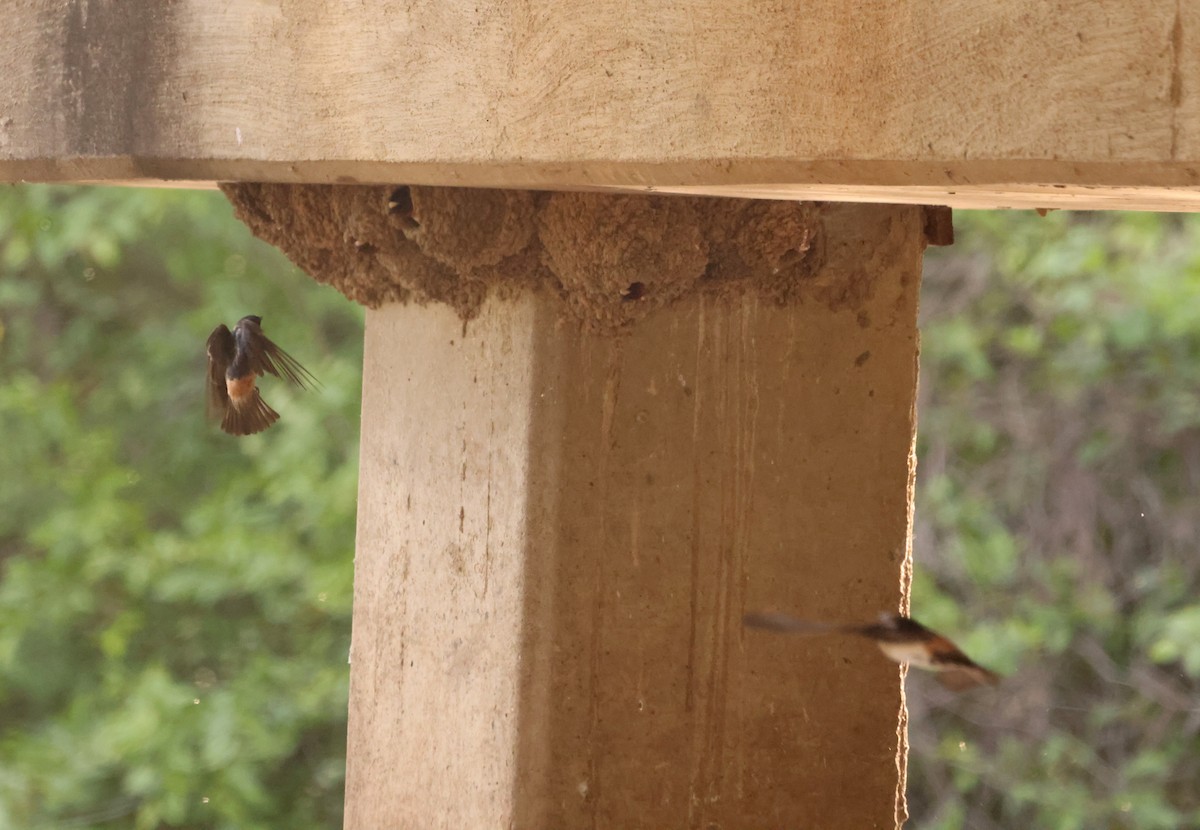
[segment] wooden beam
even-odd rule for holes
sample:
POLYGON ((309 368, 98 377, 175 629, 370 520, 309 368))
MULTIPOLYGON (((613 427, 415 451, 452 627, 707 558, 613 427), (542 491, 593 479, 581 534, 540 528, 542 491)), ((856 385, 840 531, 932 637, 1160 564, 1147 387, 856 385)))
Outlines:
POLYGON ((679 6, 562 0, 532 2, 308 3, 284 12, 274 4, 147 1, 111 4, 27 0, 6 12, 6 47, 0 55, 0 178, 11 181, 146 180, 418 183, 533 188, 639 188, 734 195, 941 203, 963 206, 1195 208, 1200 204, 1200 4, 1165 0, 1124 2, 919 0, 848 7, 840 0, 765 6, 752 0, 704 0, 679 6))
MULTIPOLYGON (((783 638, 742 629, 743 612, 782 607, 819 619, 863 619, 907 603, 917 343, 916 312, 925 212, 911 208, 833 205, 823 213, 822 264, 784 303, 761 293, 779 269, 764 262, 724 294, 694 290, 613 333, 589 330, 560 292, 542 290, 489 298, 466 325, 447 305, 387 305, 367 315, 345 828, 349 830, 401 827, 639 828, 892 827, 904 816, 905 735, 899 673, 870 643, 834 638, 783 638)), ((559 249, 609 252, 594 264, 611 270, 643 265, 648 285, 695 246, 655 259, 661 227, 642 215, 608 223, 578 222, 581 235, 600 225, 601 242, 559 249)))

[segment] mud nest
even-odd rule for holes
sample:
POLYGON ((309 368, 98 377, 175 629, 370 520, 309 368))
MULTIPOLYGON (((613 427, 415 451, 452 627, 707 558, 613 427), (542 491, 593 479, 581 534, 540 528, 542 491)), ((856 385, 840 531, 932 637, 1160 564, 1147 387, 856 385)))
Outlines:
POLYGON ((703 198, 428 187, 231 184, 221 186, 242 221, 316 279, 332 285, 352 300, 374 308, 387 302, 440 302, 450 304, 466 320, 476 315, 488 294, 503 296, 526 290, 556 291, 585 327, 595 330, 617 330, 693 291, 724 295, 753 291, 767 301, 786 303, 811 299, 833 307, 852 306, 863 300, 871 282, 866 275, 855 275, 831 284, 820 278, 824 257, 823 208, 811 203, 703 198))

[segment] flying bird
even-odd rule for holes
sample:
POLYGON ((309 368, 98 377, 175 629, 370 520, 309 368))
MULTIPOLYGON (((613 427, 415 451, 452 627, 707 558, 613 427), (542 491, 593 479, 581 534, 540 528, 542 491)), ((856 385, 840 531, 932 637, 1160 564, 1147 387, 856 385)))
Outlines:
POLYGON ((936 672, 940 683, 951 690, 962 691, 982 685, 990 685, 999 682, 1000 676, 976 664, 951 641, 908 617, 892 613, 881 614, 878 622, 862 624, 833 624, 803 620, 783 613, 761 612, 748 614, 742 619, 745 625, 779 632, 805 634, 842 633, 871 639, 886 656, 896 661, 936 672))
POLYGON ((222 430, 232 435, 250 435, 261 431, 272 425, 280 416, 263 400, 256 385, 256 379, 267 373, 287 380, 302 388, 312 388, 318 384, 315 377, 289 355, 264 335, 261 328, 261 317, 250 315, 239 320, 232 333, 224 323, 216 327, 207 340, 208 371, 207 386, 208 411, 211 416, 220 417, 222 430))

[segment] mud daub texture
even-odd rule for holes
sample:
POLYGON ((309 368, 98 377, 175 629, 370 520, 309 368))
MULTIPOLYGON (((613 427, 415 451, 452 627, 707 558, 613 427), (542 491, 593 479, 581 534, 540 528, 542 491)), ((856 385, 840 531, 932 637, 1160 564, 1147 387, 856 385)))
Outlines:
POLYGON ((814 301, 833 308, 856 308, 871 291, 869 274, 824 273, 823 207, 809 203, 702 198, 428 187, 232 184, 221 186, 240 217, 259 237, 282 249, 301 268, 359 303, 373 307, 389 302, 447 302, 466 319, 473 316, 489 293, 504 295, 523 290, 557 291, 587 329, 610 330, 622 327, 694 290, 719 294, 751 291, 779 303, 814 301))

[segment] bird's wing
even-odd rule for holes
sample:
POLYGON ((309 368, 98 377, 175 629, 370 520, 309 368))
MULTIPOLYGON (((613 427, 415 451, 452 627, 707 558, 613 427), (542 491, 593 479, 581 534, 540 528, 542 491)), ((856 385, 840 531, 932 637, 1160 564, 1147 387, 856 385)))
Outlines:
POLYGON ((982 685, 991 685, 999 682, 1000 676, 975 663, 951 641, 939 635, 929 642, 931 660, 929 668, 937 671, 938 680, 944 686, 955 691, 960 691, 982 685))
POLYGON ((252 320, 244 318, 237 325, 246 332, 249 351, 250 368, 258 374, 270 374, 289 381, 297 386, 310 389, 320 385, 314 376, 297 361, 263 334, 261 327, 252 320))
POLYGON ((788 633, 823 633, 838 630, 839 626, 824 623, 805 620, 784 613, 774 612, 755 612, 744 615, 743 621, 746 626, 788 633))
POLYGON ((222 324, 214 329, 207 340, 206 349, 208 359, 206 388, 207 394, 207 413, 211 417, 223 414, 230 404, 226 383, 226 371, 234 356, 236 348, 233 334, 226 325, 222 324))
POLYGON ((973 663, 969 665, 958 665, 938 670, 935 676, 940 684, 953 691, 965 691, 983 685, 993 685, 999 682, 1000 676, 973 663))

